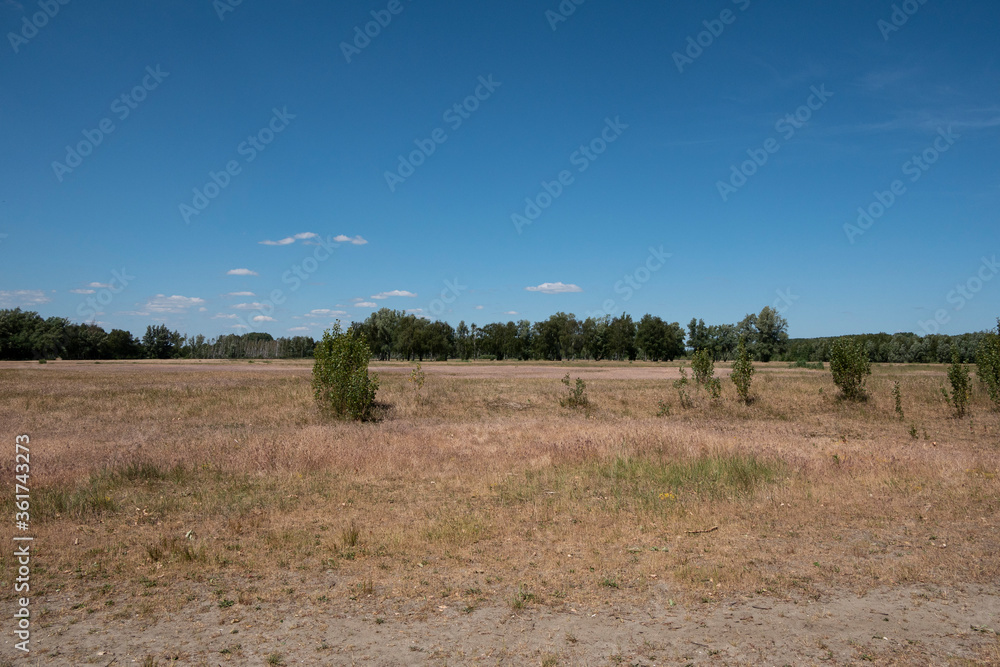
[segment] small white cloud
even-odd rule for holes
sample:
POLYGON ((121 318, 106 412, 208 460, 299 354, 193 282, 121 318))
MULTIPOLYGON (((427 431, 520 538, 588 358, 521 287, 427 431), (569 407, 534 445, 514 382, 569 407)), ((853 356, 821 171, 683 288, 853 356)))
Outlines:
POLYGON ((286 330, 289 332, 306 332, 310 331, 310 328, 306 326, 299 326, 297 327, 293 327, 286 330))
POLYGON ((232 329, 249 329, 248 325, 240 324, 236 324, 238 325, 233 325, 232 329))
POLYGON ((339 235, 334 238, 334 242, 341 243, 350 243, 356 245, 363 245, 369 243, 364 238, 359 235, 352 238, 345 235, 339 235))
POLYGON ((252 321, 257 322, 273 322, 278 321, 274 318, 269 316, 261 315, 257 315, 252 318, 252 321))
POLYGON ((319 236, 312 232, 305 232, 286 237, 277 241, 267 240, 259 242, 259 244, 271 246, 282 246, 292 244, 297 240, 304 240, 316 238, 319 236))
POLYGON ((239 297, 256 296, 255 293, 248 291, 240 291, 236 292, 231 292, 222 296, 233 297, 239 297))
POLYGON ((69 293, 78 294, 94 294, 96 290, 90 289, 74 289, 69 291, 71 292, 69 293))
POLYGON ((256 302, 251 303, 241 303, 231 307, 235 309, 246 310, 258 310, 262 308, 263 304, 256 302))
POLYGON ((229 313, 218 313, 211 318, 214 319, 238 319, 238 315, 229 313))
POLYGON ((394 297, 416 297, 417 294, 404 290, 391 290, 393 291, 382 292, 376 295, 371 296, 371 298, 379 300, 394 297))
POLYGON ((517 315, 520 314, 516 311, 506 311, 501 314, 508 315, 517 315))
POLYGON ((308 318, 324 318, 342 316, 346 316, 348 311, 325 309, 314 309, 304 316, 308 318))
POLYGON ((424 312, 424 309, 420 308, 415 308, 411 309, 406 309, 405 312, 409 314, 419 314, 424 312))
POLYGON ((578 292, 584 291, 580 287, 574 284, 565 284, 561 282, 543 283, 537 286, 529 286, 524 289, 528 291, 539 292, 546 294, 556 294, 578 292))
POLYGON ((112 285, 108 284, 97 282, 92 282, 87 285, 87 287, 94 288, 110 288, 111 286, 112 285))
POLYGON ((377 308, 379 304, 372 302, 366 302, 362 301, 354 304, 355 307, 362 308, 377 308))
POLYGON ((206 312, 208 309, 205 307, 201 307, 197 310, 199 310, 199 312, 206 312))
POLYGON ((196 297, 187 297, 179 295, 166 296, 162 294, 158 294, 153 298, 149 299, 145 306, 146 311, 157 313, 180 313, 194 306, 200 306, 204 304, 206 300, 196 297))
POLYGON ((484 306, 482 305, 478 305, 474 307, 476 308, 474 309, 479 310, 483 310, 484 308, 484 306))
POLYGON ((242 276, 256 276, 260 275, 256 272, 246 268, 240 268, 236 269, 228 270, 227 275, 242 276))

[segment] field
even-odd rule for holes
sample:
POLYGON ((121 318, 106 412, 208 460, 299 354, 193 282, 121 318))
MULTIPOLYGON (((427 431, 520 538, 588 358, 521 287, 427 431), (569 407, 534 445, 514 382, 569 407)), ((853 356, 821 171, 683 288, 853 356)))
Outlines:
MULTIPOLYGON (((1 433, 6 443, 4 516, 14 517, 14 436, 30 434, 32 651, 22 658, 8 619, 0 646, 0 664, 377 664, 651 665, 656 664, 1000 664, 1000 417, 976 382, 969 417, 955 420, 938 389, 947 382, 944 366, 875 366, 866 403, 841 402, 828 370, 791 368, 785 363, 757 364, 753 404, 742 405, 725 376, 720 400, 689 386, 691 406, 682 407, 677 391, 678 363, 424 363, 424 387, 408 381, 413 364, 378 364, 380 421, 361 425, 321 419, 310 394, 311 362, 65 362, 0 364, 1 433), (585 379, 588 408, 561 408, 566 373, 585 379), (894 410, 893 381, 900 381, 904 419, 894 410)), ((8 541, 0 559, 5 618, 14 614, 17 565, 8 541)))

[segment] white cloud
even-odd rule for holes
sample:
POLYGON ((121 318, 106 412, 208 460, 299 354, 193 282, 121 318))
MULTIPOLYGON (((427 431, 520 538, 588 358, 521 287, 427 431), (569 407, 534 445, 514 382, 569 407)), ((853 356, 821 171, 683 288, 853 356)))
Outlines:
POLYGON ((231 307, 235 309, 248 310, 258 310, 263 308, 263 304, 256 302, 251 303, 241 303, 231 307))
POLYGON ((305 315, 305 317, 312 318, 324 318, 331 317, 344 316, 348 315, 347 311, 326 309, 314 309, 305 315))
POLYGON ((517 315, 520 314, 516 311, 506 311, 501 314, 508 315, 517 315))
POLYGON ((240 291, 236 292, 232 292, 222 295, 229 297, 237 297, 256 296, 255 293, 248 291, 240 291))
POLYGON ((561 282, 554 283, 543 283, 537 286, 529 286, 524 289, 530 291, 539 292, 547 294, 556 294, 576 292, 582 292, 583 290, 578 286, 574 284, 565 284, 561 282))
POLYGON ((350 243, 356 245, 363 245, 369 242, 359 235, 352 238, 345 235, 339 235, 334 238, 334 242, 341 243, 350 243))
POLYGON ((252 318, 252 321, 257 322, 276 322, 277 320, 273 317, 262 315, 257 315, 252 318))
POLYGON ((256 272, 246 268, 240 268, 236 269, 228 270, 227 275, 246 276, 256 276, 260 275, 256 272))
POLYGON ((287 331, 290 332, 306 332, 310 331, 310 327, 304 326, 299 326, 297 327, 293 327, 288 329, 287 331))
POLYGON ((211 318, 214 319, 238 319, 238 315, 234 314, 224 313, 218 313, 211 318))
POLYGON ((377 308, 379 304, 372 302, 367 302, 364 301, 353 304, 355 307, 364 308, 377 308))
POLYGON ((411 309, 406 309, 405 312, 411 314, 419 314, 424 312, 424 309, 420 308, 415 308, 411 309))
POLYGON ((248 329, 249 327, 248 325, 240 324, 236 324, 238 325, 233 325, 232 329, 248 329))
POLYGON ((205 307, 203 306, 198 309, 199 312, 206 312, 208 309, 205 307))
POLYGON ((391 297, 416 297, 417 294, 404 290, 394 290, 386 292, 382 292, 376 295, 371 296, 371 298, 379 300, 391 297))
POLYGON ((108 284, 97 282, 92 282, 87 285, 87 287, 94 288, 110 288, 111 286, 112 285, 108 284))
POLYGON ((476 308, 474 309, 479 310, 483 310, 484 308, 484 306, 482 305, 478 305, 474 307, 476 308))
POLYGON ((319 236, 312 232, 304 232, 275 241, 267 240, 259 242, 259 244, 273 246, 282 246, 291 244, 298 240, 304 240, 316 238, 319 236))
POLYGON ((153 298, 149 299, 145 306, 145 310, 154 313, 180 313, 194 306, 199 306, 205 303, 205 300, 197 297, 187 297, 179 295, 166 296, 162 294, 158 294, 153 298))
POLYGON ((72 289, 74 290, 70 290, 69 289, 70 293, 77 294, 94 294, 96 290, 90 289, 72 289))

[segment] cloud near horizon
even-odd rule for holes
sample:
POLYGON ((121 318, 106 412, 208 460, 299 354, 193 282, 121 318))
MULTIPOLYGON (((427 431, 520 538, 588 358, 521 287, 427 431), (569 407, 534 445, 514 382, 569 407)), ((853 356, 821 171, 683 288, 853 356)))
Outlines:
POLYGON ((151 313, 181 313, 194 306, 200 306, 204 304, 206 300, 196 297, 187 297, 179 295, 166 296, 162 294, 157 294, 156 296, 148 300, 145 306, 145 310, 151 313))
POLYGON ((32 306, 47 303, 51 300, 42 290, 16 290, 12 291, 0 290, 0 306, 7 307, 32 306))
POLYGON ((539 292, 546 294, 557 294, 583 292, 582 288, 574 284, 565 284, 561 282, 545 283, 535 286, 529 286, 524 289, 527 291, 539 292))
POLYGON ((238 268, 229 270, 226 275, 243 276, 258 276, 259 274, 252 270, 245 268, 238 268))
POLYGON ((390 290, 392 291, 383 292, 371 296, 372 299, 380 300, 392 297, 416 297, 418 294, 403 290, 390 290))

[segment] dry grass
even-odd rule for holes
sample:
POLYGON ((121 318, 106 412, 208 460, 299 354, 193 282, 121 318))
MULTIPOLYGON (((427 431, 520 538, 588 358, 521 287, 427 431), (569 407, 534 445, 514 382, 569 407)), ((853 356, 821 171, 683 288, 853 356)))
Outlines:
MULTIPOLYGON (((977 388, 969 419, 953 420, 937 389, 945 379, 943 366, 882 366, 869 382, 871 400, 857 405, 839 401, 828 372, 759 364, 751 406, 738 404, 730 382, 718 402, 692 389, 695 407, 683 410, 669 380, 587 379, 588 411, 559 408, 565 386, 548 377, 475 377, 475 364, 424 364, 428 379, 418 398, 402 364, 382 373, 383 421, 365 424, 323 422, 311 401, 308 363, 96 364, 0 365, 3 433, 31 434, 32 516, 40 550, 36 573, 42 596, 57 590, 78 604, 47 613, 150 616, 194 602, 223 609, 286 603, 300 587, 313 595, 372 605, 403 605, 445 597, 471 610, 486 602, 509 604, 514 612, 535 604, 555 607, 600 601, 638 606, 660 595, 696 603, 736 596, 822 596, 833 591, 919 583, 937 586, 995 583, 1000 575, 1000 480, 997 476, 1000 418, 977 388), (905 422, 896 420, 891 391, 894 379, 901 382, 905 422), (332 571, 341 583, 332 589, 321 582, 332 571), (657 417, 661 400, 671 404, 670 416, 657 417)), ((595 365, 551 365, 556 377, 595 369, 595 365)), ((14 564, 8 552, 0 557, 2 576, 9 579, 14 564)), ((12 512, 10 493, 4 495, 2 510, 12 512)), ((629 366, 609 364, 623 375, 629 366)))

